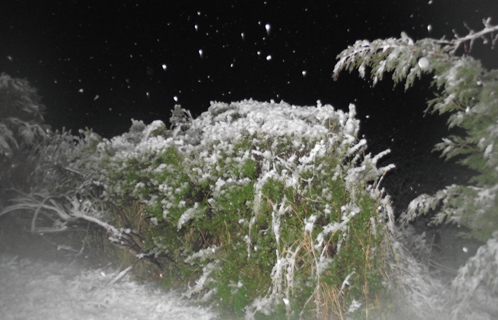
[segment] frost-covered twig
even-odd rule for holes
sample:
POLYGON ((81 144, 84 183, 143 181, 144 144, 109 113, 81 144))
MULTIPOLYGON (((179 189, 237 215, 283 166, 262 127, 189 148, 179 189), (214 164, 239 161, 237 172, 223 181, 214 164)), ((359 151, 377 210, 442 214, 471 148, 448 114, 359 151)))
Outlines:
POLYGON ((354 275, 355 273, 355 271, 354 271, 347 275, 342 284, 339 292, 338 295, 340 297, 344 288, 349 287, 350 285, 349 281, 350 277, 354 275))
POLYGON ((128 267, 117 274, 110 282, 110 284, 114 284, 115 283, 125 276, 132 268, 132 266, 130 266, 128 267))
POLYGON ((484 44, 488 43, 491 39, 491 49, 494 49, 494 46, 498 38, 498 35, 494 37, 494 32, 498 31, 498 26, 491 25, 491 18, 483 19, 483 23, 485 27, 482 31, 476 32, 468 26, 468 24, 464 23, 465 27, 469 30, 469 34, 467 36, 461 37, 457 34, 456 30, 453 30, 456 39, 449 41, 440 40, 436 42, 438 43, 448 45, 444 48, 451 53, 455 53, 462 44, 466 45, 466 43, 470 41, 470 46, 466 48, 465 52, 471 54, 475 40, 481 38, 484 44), (485 35, 491 34, 489 40, 485 35))

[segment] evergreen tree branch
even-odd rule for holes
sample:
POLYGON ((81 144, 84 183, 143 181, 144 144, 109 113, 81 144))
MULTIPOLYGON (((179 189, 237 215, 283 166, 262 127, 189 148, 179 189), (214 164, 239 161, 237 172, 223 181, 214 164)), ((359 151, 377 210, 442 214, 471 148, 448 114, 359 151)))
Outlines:
POLYGON ((374 86, 386 72, 392 72, 393 83, 405 82, 405 90, 412 86, 416 78, 420 78, 423 73, 434 73, 433 84, 440 92, 430 101, 426 112, 450 113, 448 127, 461 127, 464 133, 445 138, 434 147, 448 159, 459 155, 460 162, 478 172, 468 186, 451 186, 438 192, 436 196, 423 195, 413 200, 402 221, 410 221, 419 215, 428 213, 440 205, 439 212, 434 219, 435 224, 444 221, 462 224, 470 228, 474 237, 483 241, 489 240, 494 231, 498 229, 498 188, 495 187, 498 180, 498 110, 498 71, 484 69, 480 62, 467 55, 471 52, 475 41, 481 39, 486 43, 495 44, 497 40, 496 33, 498 26, 493 26, 489 18, 483 21, 484 29, 476 32, 467 26, 469 34, 461 38, 455 31, 455 39, 447 40, 425 39, 414 41, 402 32, 400 38, 379 39, 372 41, 360 40, 337 56, 339 60, 335 66, 333 74, 335 81, 341 71, 357 69, 360 77, 364 78, 368 67, 374 86), (458 57, 455 52, 464 45, 464 55, 458 57))

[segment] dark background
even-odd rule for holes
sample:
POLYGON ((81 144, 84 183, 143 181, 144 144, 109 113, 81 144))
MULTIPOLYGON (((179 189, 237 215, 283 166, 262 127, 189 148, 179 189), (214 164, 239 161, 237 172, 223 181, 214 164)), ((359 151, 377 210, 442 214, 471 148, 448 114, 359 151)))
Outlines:
MULTIPOLYGON (((0 71, 14 77, 25 78, 38 89, 47 108, 46 121, 55 129, 66 128, 77 134, 78 129, 87 127, 108 138, 127 131, 133 118, 150 122, 159 118, 167 123, 174 105, 178 104, 198 115, 207 110, 211 101, 233 102, 251 98, 259 101, 281 100, 294 105, 332 104, 335 108, 347 110, 349 103, 357 104, 358 117, 362 122, 362 134, 367 137, 372 152, 376 153, 390 147, 394 152, 388 160, 397 163, 400 172, 413 171, 422 160, 434 164, 439 160, 429 152, 435 143, 447 134, 444 118, 422 114, 435 89, 429 89, 431 77, 427 76, 405 93, 402 85, 394 89, 389 77, 372 89, 371 82, 359 79, 357 74, 342 73, 336 83, 331 76, 337 54, 360 38, 370 40, 399 36, 402 30, 414 39, 452 37, 454 28, 461 35, 467 35, 463 21, 477 31, 483 28, 482 19, 492 16, 498 24, 498 2, 494 0, 404 0, 374 1, 370 0, 310 1, 270 1, 251 0, 241 1, 109 1, 21 1, 3 0, 0 5, 0 71)), ((478 43, 472 53, 489 68, 498 68, 497 51, 478 43)))

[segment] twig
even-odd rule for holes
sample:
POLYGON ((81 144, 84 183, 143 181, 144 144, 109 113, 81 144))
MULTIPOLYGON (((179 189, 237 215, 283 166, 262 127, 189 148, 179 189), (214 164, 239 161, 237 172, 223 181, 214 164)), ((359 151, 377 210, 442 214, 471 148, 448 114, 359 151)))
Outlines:
POLYGON ((110 281, 110 284, 113 284, 120 280, 120 279, 126 275, 126 273, 132 269, 132 266, 129 266, 129 267, 122 271, 115 277, 110 281))
POLYGON ((342 292, 345 287, 350 285, 349 282, 349 278, 356 273, 355 272, 354 270, 353 272, 348 275, 343 282, 341 286, 341 288, 338 294, 338 297, 340 297, 342 292))

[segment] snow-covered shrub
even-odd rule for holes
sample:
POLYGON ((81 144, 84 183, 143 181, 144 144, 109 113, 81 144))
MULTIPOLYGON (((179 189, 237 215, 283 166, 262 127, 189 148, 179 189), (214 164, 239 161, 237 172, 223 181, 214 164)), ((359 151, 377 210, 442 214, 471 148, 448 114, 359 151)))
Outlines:
POLYGON ((384 289, 385 245, 386 220, 392 213, 388 198, 383 198, 379 189, 379 178, 392 167, 377 168, 377 162, 387 151, 375 156, 365 154, 366 140, 357 140, 359 124, 352 104, 348 114, 331 106, 297 107, 282 103, 263 103, 248 100, 236 103, 213 103, 207 112, 195 119, 188 117, 188 112, 177 107, 172 120, 173 128, 168 130, 163 122, 155 121, 148 126, 135 120, 129 132, 98 144, 100 152, 108 157, 103 161, 101 174, 106 199, 124 206, 135 198, 146 205, 145 214, 150 220, 143 252, 164 261, 164 274, 171 280, 186 286, 185 295, 216 303, 233 316, 251 319, 279 315, 289 318, 298 318, 303 315, 333 316, 362 306, 357 314, 376 307, 384 289))
POLYGON ((493 235, 494 237, 488 240, 487 243, 479 248, 476 255, 470 258, 466 265, 461 268, 457 277, 452 283, 452 287, 454 290, 455 299, 458 303, 456 308, 453 311, 453 319, 466 319, 470 313, 473 319, 477 319, 481 318, 485 319, 491 315, 498 315, 498 306, 496 302, 498 298, 498 230, 493 235))
POLYGON ((20 216, 31 217, 29 225, 24 227, 34 233, 55 232, 67 230, 69 224, 85 216, 89 215, 103 223, 104 214, 99 208, 100 189, 96 167, 98 166, 99 161, 96 147, 101 138, 91 131, 82 131, 80 136, 74 136, 67 132, 53 132, 48 128, 43 139, 30 149, 30 156, 25 158, 23 162, 15 163, 17 168, 24 174, 25 180, 19 182, 15 180, 10 183, 6 204, 0 214, 14 213, 20 216))
POLYGON ((25 169, 31 158, 36 157, 37 145, 46 138, 46 130, 48 126, 44 124, 43 116, 44 108, 40 101, 35 89, 31 87, 26 80, 13 78, 3 73, 0 76, 0 191, 0 209, 7 196, 9 189, 13 187, 21 187, 26 185, 29 171, 25 169))
POLYGON ((98 175, 100 162, 97 146, 101 138, 90 130, 82 131, 77 137, 67 132, 52 131, 44 122, 43 117, 44 106, 40 102, 40 98, 26 80, 17 79, 1 74, 0 80, 0 216, 12 216, 8 223, 16 222, 21 224, 21 229, 39 234, 48 233, 52 234, 62 231, 68 231, 71 224, 76 224, 82 220, 101 226, 115 234, 120 234, 119 230, 107 224, 99 202, 100 192, 98 183, 100 179, 98 175))

